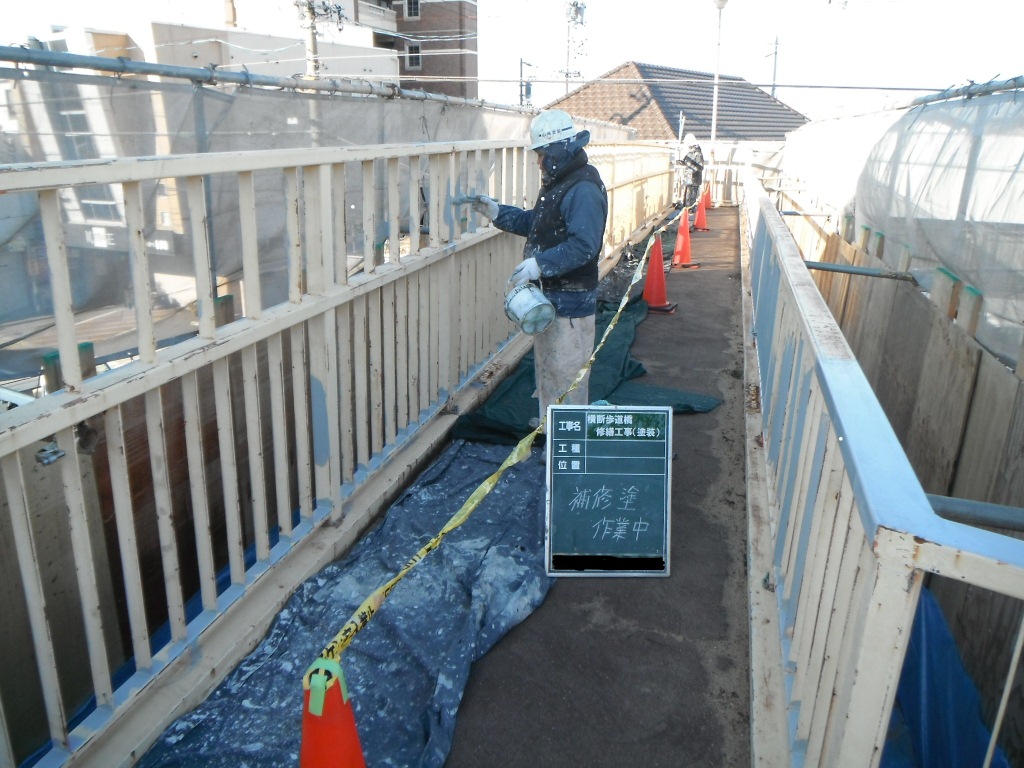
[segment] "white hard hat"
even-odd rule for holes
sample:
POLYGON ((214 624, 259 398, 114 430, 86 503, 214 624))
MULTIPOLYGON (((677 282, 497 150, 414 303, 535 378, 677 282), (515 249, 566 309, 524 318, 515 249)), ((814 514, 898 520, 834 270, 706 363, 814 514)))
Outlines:
POLYGON ((684 139, 684 144, 689 147, 691 147, 697 144, 697 141, 695 135, 689 132, 684 139))
POLYGON ((577 132, 570 116, 566 112, 559 110, 548 110, 541 113, 532 121, 530 131, 531 144, 530 149, 536 149, 560 141, 574 138, 577 132))

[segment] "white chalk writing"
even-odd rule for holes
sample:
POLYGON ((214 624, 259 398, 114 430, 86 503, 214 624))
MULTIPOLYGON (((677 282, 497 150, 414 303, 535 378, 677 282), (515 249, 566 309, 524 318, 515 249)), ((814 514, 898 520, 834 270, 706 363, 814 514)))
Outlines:
POLYGON ((646 532, 650 524, 641 517, 634 520, 624 516, 612 518, 604 517, 594 523, 591 527, 594 531, 593 539, 605 541, 625 541, 631 532, 634 536, 634 540, 638 541, 642 533, 646 532))

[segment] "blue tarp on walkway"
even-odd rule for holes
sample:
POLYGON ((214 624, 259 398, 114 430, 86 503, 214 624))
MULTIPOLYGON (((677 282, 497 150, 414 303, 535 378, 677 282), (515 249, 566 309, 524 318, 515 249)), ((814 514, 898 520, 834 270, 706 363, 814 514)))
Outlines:
MULTIPOLYGON (((534 458, 510 468, 472 515, 395 587, 380 610, 341 657, 368 766, 443 766, 449 752, 458 708, 472 664, 543 601, 551 584, 544 567, 545 473, 536 448, 534 458)), ((457 439, 392 507, 379 527, 363 538, 340 560, 301 585, 271 626, 266 638, 199 707, 171 725, 140 763, 143 768, 273 768, 297 765, 301 737, 302 675, 366 596, 391 578, 447 522, 469 496, 507 458, 512 443, 529 433, 528 419, 537 413, 532 356, 528 354, 481 408, 460 418, 452 435, 457 439)), ((710 412, 722 402, 717 397, 641 385, 644 367, 629 355, 638 326, 647 316, 647 304, 637 295, 628 305, 592 370, 590 396, 622 404, 670 405, 676 413, 710 412)), ((599 338, 613 316, 642 249, 638 249, 601 284, 614 303, 603 302, 598 321, 599 338)))
MULTIPOLYGON (((343 654, 342 661, 368 766, 443 766, 450 747, 455 718, 472 663, 543 602, 551 582, 544 572, 543 539, 544 467, 536 457, 508 469, 498 484, 463 525, 455 530, 394 589, 380 610, 343 654)), ((143 768, 193 767, 216 768, 274 768, 297 765, 301 733, 303 672, 370 592, 391 578, 424 543, 437 533, 477 486, 498 468, 509 452, 508 447, 456 441, 391 508, 380 526, 362 538, 346 556, 302 584, 275 620, 264 640, 199 707, 172 724, 141 761, 143 768)))

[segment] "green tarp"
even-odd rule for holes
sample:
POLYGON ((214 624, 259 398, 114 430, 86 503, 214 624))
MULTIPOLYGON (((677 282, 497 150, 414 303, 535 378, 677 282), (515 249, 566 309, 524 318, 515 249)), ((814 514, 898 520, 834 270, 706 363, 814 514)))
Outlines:
MULTIPOLYGON (((591 373, 589 395, 591 402, 602 400, 614 405, 633 405, 672 406, 674 413, 709 412, 720 404, 721 400, 711 396, 646 385, 636 380, 647 372, 641 363, 632 357, 630 351, 636 336, 636 327, 647 317, 648 305, 641 297, 629 302, 595 360, 591 373)), ((531 431, 528 421, 538 415, 538 403, 535 397, 534 357, 531 350, 481 407, 457 419, 452 438, 503 444, 514 444, 531 431)), ((599 302, 596 320, 596 337, 600 340, 618 309, 618 304, 599 302)))

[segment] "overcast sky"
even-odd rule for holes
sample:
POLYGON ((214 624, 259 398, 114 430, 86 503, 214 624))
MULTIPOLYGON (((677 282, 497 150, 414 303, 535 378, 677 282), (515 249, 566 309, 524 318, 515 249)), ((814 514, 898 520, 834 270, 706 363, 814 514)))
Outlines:
MULTIPOLYGON (((593 79, 629 61, 714 73, 720 49, 720 73, 744 78, 770 91, 774 79, 777 98, 814 119, 906 103, 918 93, 878 90, 857 90, 853 87, 938 89, 1024 75, 1024 0, 729 0, 720 15, 713 0, 580 0, 585 7, 581 26, 567 23, 566 0, 478 0, 480 93, 483 98, 507 104, 519 103, 520 60, 523 76, 535 78, 533 104, 539 107, 566 93, 565 70, 577 71, 583 79, 593 79)), ((223 17, 223 0, 178 0, 170 5, 137 0, 52 0, 12 4, 4 9, 3 44, 19 41, 34 30, 46 32, 51 24, 97 24, 99 19, 162 15, 166 21, 192 21, 213 24, 223 17)), ((297 18, 293 0, 244 0, 272 12, 275 7, 288 25, 297 18)), ((296 21, 294 30, 253 30, 302 36, 296 21)))
MULTIPOLYGON (((770 91, 774 76, 777 98, 813 118, 825 118, 837 112, 856 112, 888 104, 904 104, 918 93, 848 90, 821 86, 916 87, 938 89, 1023 75, 1024 2, 1017 0, 775 0, 729 0, 721 14, 720 73, 739 76, 770 91), (818 87, 785 88, 781 85, 818 87)), ((585 0, 584 25, 572 25, 573 39, 569 69, 580 71, 585 79, 595 78, 625 62, 633 61, 712 73, 717 69, 719 12, 713 0, 585 0)), ((533 104, 540 106, 564 94, 569 28, 565 0, 478 0, 481 96, 506 103, 518 103, 520 58, 535 66, 523 68, 524 75, 556 83, 535 85, 533 104)))

